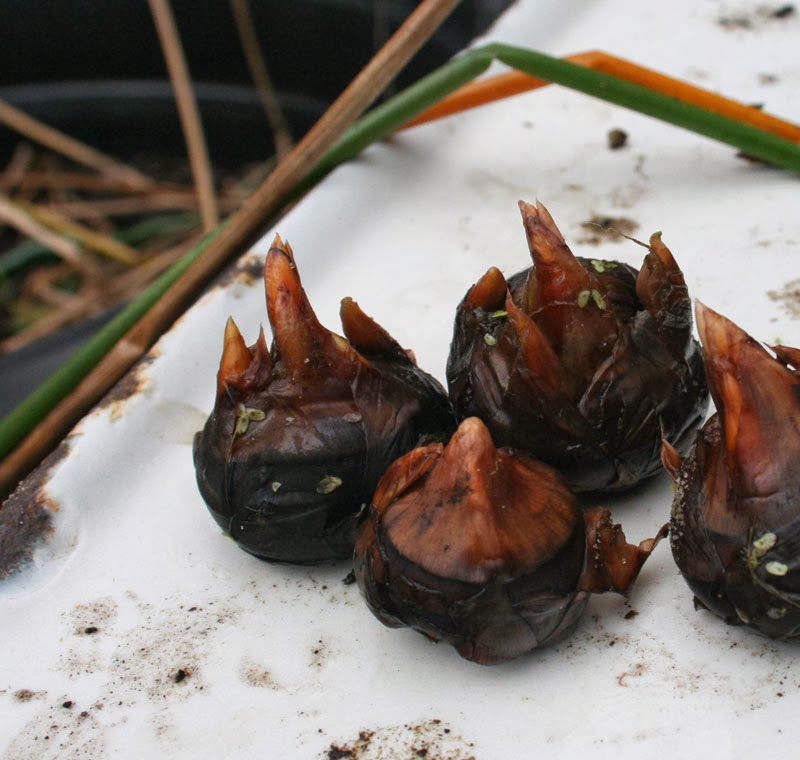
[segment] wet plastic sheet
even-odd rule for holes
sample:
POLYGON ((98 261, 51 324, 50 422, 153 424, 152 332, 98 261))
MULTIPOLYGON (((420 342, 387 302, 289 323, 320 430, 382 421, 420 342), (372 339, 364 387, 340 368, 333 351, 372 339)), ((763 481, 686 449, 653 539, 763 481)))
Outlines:
MULTIPOLYGON (((799 741, 800 677, 796 647, 774 643, 697 612, 664 542, 657 548, 629 598, 595 597, 577 634, 563 643, 502 666, 482 668, 408 630, 388 630, 374 619, 347 578, 347 563, 311 568, 266 565, 242 552, 212 523, 195 487, 190 444, 211 406, 225 320, 232 313, 249 343, 266 319, 258 266, 275 230, 292 243, 307 292, 323 324, 338 330, 338 300, 349 294, 404 345, 413 348, 420 365, 443 380, 454 309, 465 290, 492 264, 511 274, 529 263, 516 203, 520 198, 545 202, 576 254, 641 264, 643 249, 597 227, 598 220, 643 240, 659 229, 684 271, 692 294, 765 341, 800 345, 796 278, 800 241, 796 176, 738 159, 730 148, 564 89, 551 87, 404 133, 336 171, 279 223, 224 281, 200 300, 161 341, 118 393, 79 424, 58 461, 37 475, 31 496, 54 511, 53 532, 26 567, 0 584, 0 745, 8 758, 90 757, 375 758, 639 757, 667 750, 673 758, 787 755, 799 741), (606 134, 616 127, 628 133, 627 146, 611 151, 606 134)), ((518 2, 487 37, 561 54, 600 48, 800 121, 800 72, 795 51, 800 19, 754 3, 678 2, 657 4, 612 0, 602 3, 518 2)), ((666 475, 627 495, 603 499, 634 543, 655 533, 667 518, 672 495, 666 475)))

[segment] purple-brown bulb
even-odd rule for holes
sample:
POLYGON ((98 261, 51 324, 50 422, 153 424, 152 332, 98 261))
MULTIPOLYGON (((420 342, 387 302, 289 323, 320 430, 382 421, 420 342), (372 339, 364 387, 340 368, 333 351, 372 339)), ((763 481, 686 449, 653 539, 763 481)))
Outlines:
POLYGON ((666 443, 663 450, 664 463, 677 482, 670 529, 672 555, 695 596, 695 606, 710 610, 730 624, 744 624, 771 638, 800 640, 800 471, 797 448, 800 444, 800 350, 778 345, 770 352, 724 316, 698 303, 696 321, 705 352, 708 381, 717 411, 699 432, 689 455, 683 457, 666 443))
POLYGON ((447 370, 451 398, 459 419, 478 415, 487 425, 497 444, 523 450, 559 469, 576 491, 625 489, 660 471, 661 434, 679 451, 686 451, 705 416, 708 400, 701 350, 692 336, 691 304, 683 274, 659 234, 652 235, 641 271, 622 263, 575 258, 545 207, 519 202, 533 265, 507 280, 498 269, 492 268, 470 289, 458 307, 447 370))
POLYGON ((395 458, 426 442, 447 439, 455 426, 446 392, 436 380, 419 369, 406 351, 349 298, 342 300, 341 317, 346 339, 320 325, 302 288, 291 248, 277 237, 266 258, 264 273, 268 314, 273 334, 272 348, 268 348, 263 332, 249 348, 231 319, 226 327, 214 408, 203 430, 194 439, 194 458, 199 489, 214 519, 244 549, 266 560, 303 563, 349 558, 352 553, 357 513, 369 501, 380 477, 395 458))
POLYGON ((554 469, 530 457, 506 448, 496 448, 485 425, 477 417, 464 420, 446 446, 439 443, 417 448, 395 462, 380 481, 370 508, 363 514, 355 547, 354 569, 359 586, 373 614, 388 627, 409 626, 435 640, 451 643, 462 657, 485 665, 503 662, 562 639, 576 628, 591 593, 607 591, 627 592, 660 536, 636 546, 626 543, 624 535, 605 509, 581 510, 563 478, 554 469))

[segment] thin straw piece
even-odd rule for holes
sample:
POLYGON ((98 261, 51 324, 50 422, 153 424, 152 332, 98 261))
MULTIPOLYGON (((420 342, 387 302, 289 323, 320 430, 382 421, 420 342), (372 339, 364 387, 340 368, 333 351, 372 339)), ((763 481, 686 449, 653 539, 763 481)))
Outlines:
POLYGON ((52 209, 21 201, 12 202, 42 224, 63 235, 78 241, 86 247, 111 259, 124 264, 133 265, 140 261, 141 257, 135 249, 115 239, 84 226, 64 215, 52 209))
POLYGON ((204 230, 209 231, 220 222, 215 198, 213 178, 208 152, 197 105, 182 47, 176 27, 169 0, 148 0, 160 40, 176 99, 181 124, 185 136, 191 169, 197 191, 199 208, 204 230))
MULTIPOLYGON (((197 197, 193 190, 175 191, 154 192, 140 197, 127 197, 91 200, 68 200, 51 202, 45 206, 73 219, 103 219, 108 217, 139 216, 148 213, 169 210, 197 210, 197 197)), ((218 208, 228 213, 237 209, 242 203, 235 198, 223 197, 218 199, 218 208)))
MULTIPOLYGON (((97 192, 114 193, 131 197, 145 197, 148 193, 157 191, 156 188, 173 189, 177 186, 167 183, 155 183, 144 193, 138 190, 132 190, 128 185, 122 185, 114 178, 100 173, 75 170, 62 170, 55 168, 45 170, 35 169, 23 169, 24 174, 14 178, 14 187, 24 190, 36 190, 40 189, 61 190, 65 189, 97 192)), ((0 182, 5 182, 4 175, 0 175, 0 182)), ((31 147, 28 143, 19 143, 26 146, 31 147)), ((9 171, 8 167, 5 172, 9 171)))
POLYGON ((137 189, 146 190, 155 185, 155 180, 135 169, 33 118, 6 102, 0 99, 0 122, 27 138, 69 158, 78 163, 115 178, 120 183, 137 189))
POLYGON ((33 146, 26 142, 19 142, 15 147, 11 158, 5 168, 0 174, 0 192, 10 193, 21 184, 29 173, 35 155, 33 146))
POLYGON ((80 247, 76 243, 53 232, 8 198, 0 194, 0 221, 4 222, 28 237, 40 243, 50 249, 64 260, 80 268, 85 269, 86 265, 85 257, 80 247))
POLYGON ((289 153, 293 143, 290 130, 270 77, 267 65, 257 38, 248 5, 247 0, 230 0, 230 3, 242 50, 268 122, 272 130, 276 156, 279 160, 289 153))

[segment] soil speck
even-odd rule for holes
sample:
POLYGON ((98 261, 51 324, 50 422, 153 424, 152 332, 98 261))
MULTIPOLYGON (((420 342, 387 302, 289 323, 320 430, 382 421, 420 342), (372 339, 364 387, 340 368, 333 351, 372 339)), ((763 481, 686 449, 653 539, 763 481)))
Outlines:
POLYGON ((39 695, 37 693, 31 690, 27 689, 18 689, 13 695, 15 699, 19 702, 29 702, 37 697, 39 695))
POLYGON ((277 690, 282 688, 280 684, 274 679, 270 671, 262 665, 251 661, 244 661, 240 668, 240 676, 244 682, 251 686, 258 688, 265 688, 277 690))
POLYGON ((607 135, 608 147, 612 150, 616 150, 622 148, 627 144, 628 136, 624 130, 616 128, 609 131, 607 135))
POLYGON ((475 760, 472 743, 464 740, 438 719, 434 719, 418 723, 408 723, 401 726, 392 726, 360 731, 357 738, 348 742, 341 741, 330 743, 322 756, 326 760, 377 760, 388 757, 407 758, 418 758, 442 760, 475 760))
POLYGON ((795 16, 796 10, 794 4, 783 4, 776 6, 760 5, 753 10, 720 15, 718 19, 719 26, 727 31, 745 30, 753 31, 772 22, 786 20, 795 16))
POLYGON ((794 318, 800 318, 800 279, 795 279, 786 283, 781 290, 773 291, 769 291, 767 294, 770 299, 781 304, 784 308, 794 318))
POLYGON ((586 234, 577 241, 583 244, 599 245, 608 242, 622 242, 626 240, 626 236, 630 236, 637 230, 639 225, 633 220, 623 217, 616 217, 596 215, 581 225, 586 234))

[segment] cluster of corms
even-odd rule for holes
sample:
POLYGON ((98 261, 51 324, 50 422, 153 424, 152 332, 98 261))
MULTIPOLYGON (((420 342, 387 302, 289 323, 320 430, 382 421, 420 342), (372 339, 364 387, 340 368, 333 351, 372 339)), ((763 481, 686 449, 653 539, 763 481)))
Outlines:
POLYGON ((432 638, 452 644, 463 657, 483 664, 503 662, 569 635, 577 625, 591 593, 628 590, 667 526, 635 547, 605 509, 581 509, 575 493, 628 489, 666 467, 677 484, 670 526, 672 552, 698 603, 732 623, 743 623, 773 638, 800 638, 800 473, 784 440, 800 436, 800 351, 780 346, 769 352, 725 318, 698 303, 696 316, 703 349, 692 337, 692 307, 682 272, 658 234, 651 237, 640 271, 619 262, 575 258, 545 207, 519 203, 533 265, 508 279, 494 267, 470 288, 457 309, 447 371, 449 393, 349 297, 341 302, 343 338, 320 325, 302 288, 291 248, 276 236, 265 263, 266 300, 273 341, 269 348, 263 333, 248 347, 232 319, 227 324, 213 412, 195 439, 194 456, 199 489, 217 523, 245 550, 267 561, 306 563, 352 558, 359 587, 372 612, 387 626, 410 626, 432 638), (718 411, 704 425, 710 392, 718 411))

